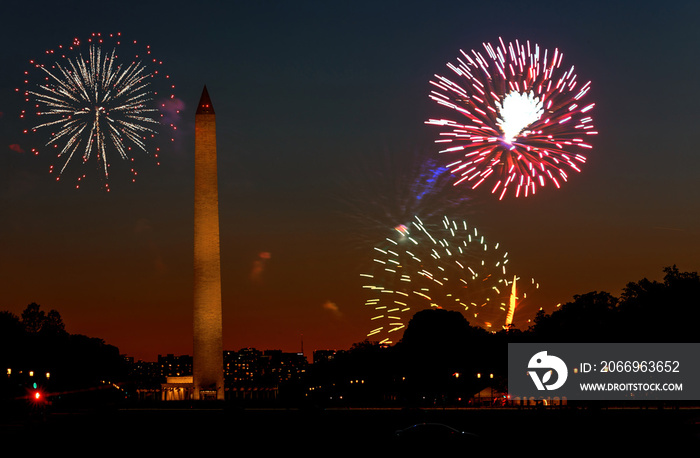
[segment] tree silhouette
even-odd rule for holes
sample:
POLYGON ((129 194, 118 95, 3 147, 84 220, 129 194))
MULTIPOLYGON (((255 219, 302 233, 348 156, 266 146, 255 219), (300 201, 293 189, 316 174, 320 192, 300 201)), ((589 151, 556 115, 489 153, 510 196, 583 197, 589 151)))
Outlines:
POLYGON ((21 315, 22 323, 26 331, 30 333, 37 333, 40 331, 43 324, 46 318, 44 311, 40 309, 40 306, 36 303, 33 302, 27 306, 21 315))
POLYGON ((427 309, 418 312, 411 318, 400 342, 396 344, 397 358, 407 381, 405 385, 410 393, 406 398, 439 398, 438 393, 463 396, 472 394, 477 389, 474 380, 467 375, 488 371, 492 364, 492 352, 496 347, 489 345, 494 336, 481 328, 471 327, 466 319, 460 312, 441 309, 427 309))
POLYGON ((545 341, 576 342, 595 342, 610 341, 616 331, 617 322, 616 309, 618 305, 618 299, 606 292, 599 292, 595 291, 581 295, 575 295, 573 301, 565 304, 550 315, 546 315, 543 311, 539 311, 530 330, 535 337, 545 341))
POLYGON ((66 332, 65 327, 59 312, 55 310, 45 313, 37 303, 30 303, 21 314, 21 319, 8 312, 0 312, 0 367, 12 368, 50 373, 52 389, 59 390, 72 390, 85 387, 95 387, 103 379, 117 380, 123 377, 126 373, 123 361, 117 348, 107 344, 101 339, 66 332))
POLYGON ((675 266, 663 268, 665 274, 663 282, 651 281, 645 278, 635 283, 628 283, 623 291, 619 308, 621 325, 628 339, 633 339, 644 342, 697 342, 697 324, 700 317, 700 278, 696 272, 682 272, 675 266))
POLYGON ((41 328, 41 332, 45 333, 58 334, 65 334, 65 326, 63 322, 59 312, 52 309, 48 313, 41 328))
POLYGON ((528 330, 531 336, 541 341, 586 342, 697 342, 696 324, 700 318, 700 278, 696 272, 682 272, 675 266, 663 268, 665 274, 663 282, 651 281, 646 278, 626 284, 619 300, 607 292, 594 292, 574 296, 574 301, 567 303, 549 316, 540 310, 535 318, 533 326, 528 330))
POLYGON ((466 345, 471 329, 467 320, 460 312, 441 309, 428 309, 417 312, 410 320, 400 343, 406 348, 412 348, 430 351, 462 347, 466 345))
POLYGON ((26 331, 31 334, 35 334, 40 332, 58 334, 65 333, 65 326, 59 312, 53 309, 46 314, 41 308, 39 304, 33 302, 26 307, 21 316, 21 321, 26 331))

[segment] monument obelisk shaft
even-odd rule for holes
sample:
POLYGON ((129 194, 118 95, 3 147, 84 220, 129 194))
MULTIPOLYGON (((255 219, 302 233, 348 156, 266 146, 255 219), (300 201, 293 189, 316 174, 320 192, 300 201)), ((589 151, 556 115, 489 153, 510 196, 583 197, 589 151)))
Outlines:
POLYGON ((205 85, 195 117, 194 250, 194 322, 193 365, 194 399, 224 399, 221 281, 219 229, 216 129, 215 113, 205 85))

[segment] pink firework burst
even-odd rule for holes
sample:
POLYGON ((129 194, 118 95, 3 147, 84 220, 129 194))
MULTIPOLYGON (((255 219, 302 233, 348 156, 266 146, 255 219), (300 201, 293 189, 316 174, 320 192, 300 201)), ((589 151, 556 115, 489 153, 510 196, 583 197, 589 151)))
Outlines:
POLYGON ((458 178, 454 185, 466 182, 474 189, 486 181, 492 182, 492 193, 503 199, 510 188, 517 196, 528 196, 549 182, 559 188, 562 181, 567 181, 567 170, 579 171, 586 158, 581 152, 592 147, 585 137, 596 134, 590 113, 595 104, 582 101, 591 88, 590 82, 579 85, 573 66, 565 71, 561 66, 563 55, 557 48, 553 52, 541 51, 538 45, 511 43, 506 44, 499 37, 500 47, 484 43, 486 56, 476 51, 462 52, 456 63, 447 64, 457 77, 453 80, 436 74, 431 84, 436 88, 430 92, 430 98, 439 104, 455 111, 458 116, 454 119, 429 119, 426 124, 444 127, 437 142, 446 147, 439 152, 451 156, 458 156, 446 166, 458 178))

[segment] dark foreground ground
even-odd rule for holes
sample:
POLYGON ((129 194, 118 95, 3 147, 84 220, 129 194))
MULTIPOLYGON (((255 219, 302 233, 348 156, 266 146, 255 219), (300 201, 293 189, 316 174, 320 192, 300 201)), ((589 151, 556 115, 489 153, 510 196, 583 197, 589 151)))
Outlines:
POLYGON ((653 451, 698 456, 700 441, 700 408, 635 408, 617 409, 595 408, 506 409, 418 410, 344 409, 322 410, 212 408, 183 405, 166 409, 142 408, 49 412, 0 418, 0 441, 11 449, 28 453, 32 456, 39 452, 64 451, 94 455, 156 454, 163 456, 210 453, 219 456, 281 456, 285 453, 295 456, 300 452, 305 456, 384 456, 389 453, 411 456, 440 456, 456 453, 460 456, 492 452, 499 456, 561 453, 578 456, 582 450, 608 456, 614 451, 630 456, 653 451), (456 439, 436 433, 425 437, 397 438, 395 432, 421 422, 444 424, 472 434, 456 439))

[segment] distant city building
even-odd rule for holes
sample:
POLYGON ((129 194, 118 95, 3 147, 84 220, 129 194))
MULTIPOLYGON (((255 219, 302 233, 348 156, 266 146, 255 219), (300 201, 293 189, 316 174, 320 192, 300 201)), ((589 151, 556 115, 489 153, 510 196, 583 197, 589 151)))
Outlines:
POLYGON ((331 361, 339 354, 345 353, 344 351, 332 350, 314 350, 312 358, 312 365, 321 362, 326 362, 331 361))
POLYGON ((303 353, 285 353, 280 350, 265 350, 262 355, 267 359, 267 372, 271 378, 281 382, 299 380, 307 370, 308 362, 303 353))
POLYGON ((158 386, 163 380, 162 372, 158 362, 148 362, 140 360, 134 361, 133 357, 126 360, 129 369, 128 373, 130 378, 135 384, 141 388, 146 388, 158 386))
POLYGON ((172 353, 165 356, 158 355, 158 364, 161 376, 168 377, 191 376, 193 368, 193 357, 189 355, 174 356, 172 353))
MULTIPOLYGON (((225 399, 273 399, 277 397, 280 385, 289 382, 300 381, 308 369, 309 364, 303 353, 289 353, 278 350, 258 350, 254 348, 245 348, 238 351, 223 351, 225 390, 225 399)), ((176 356, 170 354, 165 356, 158 355, 158 363, 145 363, 141 361, 135 362, 133 372, 158 376, 162 400, 195 400, 192 389, 192 357, 188 355, 176 356)))
POLYGON ((130 357, 125 357, 125 361, 129 368, 130 377, 134 380, 144 383, 151 381, 160 384, 168 377, 192 375, 192 355, 184 355, 176 356, 172 354, 166 355, 158 355, 156 362, 147 362, 139 360, 135 361, 130 357))
POLYGON ((299 379, 307 370, 308 363, 303 353, 286 353, 279 350, 268 350, 262 351, 251 348, 245 348, 237 352, 231 351, 224 352, 225 379, 228 386, 237 384, 258 385, 276 385, 282 382, 299 379))
POLYGON ((253 348, 245 348, 237 352, 233 351, 224 351, 224 373, 226 385, 261 382, 263 375, 262 351, 253 348))

